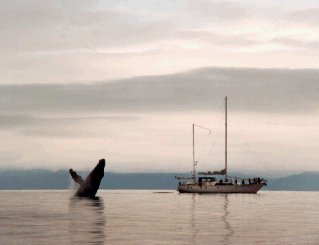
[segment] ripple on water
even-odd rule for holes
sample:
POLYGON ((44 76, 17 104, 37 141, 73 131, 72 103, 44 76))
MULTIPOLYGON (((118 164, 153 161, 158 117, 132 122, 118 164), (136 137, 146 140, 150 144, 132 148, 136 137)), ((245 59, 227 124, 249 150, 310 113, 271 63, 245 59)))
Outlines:
POLYGON ((71 191, 0 191, 0 244, 56 244, 79 243, 108 244, 255 244, 319 244, 319 192, 262 192, 256 195, 245 194, 211 195, 181 194, 170 191, 110 191, 101 190, 97 193, 101 198, 94 200, 73 198, 71 191))

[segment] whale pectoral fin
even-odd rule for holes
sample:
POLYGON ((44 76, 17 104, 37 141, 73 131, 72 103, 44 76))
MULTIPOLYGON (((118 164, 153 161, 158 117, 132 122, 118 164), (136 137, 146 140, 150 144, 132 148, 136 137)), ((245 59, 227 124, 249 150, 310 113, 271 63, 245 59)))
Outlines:
POLYGON ((83 180, 81 176, 78 175, 73 169, 69 169, 69 172, 74 181, 80 185, 84 184, 83 183, 83 180))

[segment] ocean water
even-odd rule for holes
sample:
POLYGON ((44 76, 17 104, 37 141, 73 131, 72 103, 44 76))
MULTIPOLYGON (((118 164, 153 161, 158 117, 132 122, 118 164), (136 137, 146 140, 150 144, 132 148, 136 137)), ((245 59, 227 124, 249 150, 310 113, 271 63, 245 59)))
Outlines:
POLYGON ((0 191, 0 244, 127 244, 319 244, 319 192, 278 192, 262 191, 257 194, 225 194, 212 195, 182 194, 172 191, 98 190, 99 200, 78 199, 72 197, 73 191, 0 191))

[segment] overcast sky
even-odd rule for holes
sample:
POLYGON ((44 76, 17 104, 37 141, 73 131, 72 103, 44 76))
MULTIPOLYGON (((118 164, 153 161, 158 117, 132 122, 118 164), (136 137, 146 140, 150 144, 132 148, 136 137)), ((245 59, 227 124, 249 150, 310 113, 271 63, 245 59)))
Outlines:
POLYGON ((230 150, 230 166, 236 171, 279 171, 284 172, 319 171, 317 150, 319 146, 319 69, 319 3, 315 1, 203 1, 148 1, 8 1, 0 0, 0 122, 0 166, 7 167, 66 169, 70 167, 82 169, 90 168, 102 156, 108 160, 108 171, 189 171, 191 166, 191 123, 195 122, 213 129, 213 134, 209 136, 200 129, 197 136, 197 157, 202 169, 221 168, 223 163, 223 97, 228 94, 230 102, 230 150))
POLYGON ((68 0, 64 1, 20 0, 1 0, 0 14, 1 18, 0 29, 0 79, 1 83, 51 83, 88 82, 135 76, 174 73, 190 69, 211 66, 226 67, 318 68, 319 60, 318 50, 319 44, 319 2, 314 0, 270 1, 232 1, 164 0, 157 1, 145 0, 86 1, 68 0))

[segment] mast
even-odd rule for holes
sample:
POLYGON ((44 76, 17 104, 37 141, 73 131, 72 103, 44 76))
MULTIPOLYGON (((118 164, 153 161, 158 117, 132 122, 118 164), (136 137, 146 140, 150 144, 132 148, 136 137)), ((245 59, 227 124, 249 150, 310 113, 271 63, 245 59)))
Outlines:
POLYGON ((196 172, 195 165, 196 167, 195 152, 195 141, 194 137, 195 131, 194 133, 195 126, 194 122, 192 126, 193 138, 193 179, 195 184, 196 180, 196 172))
POLYGON ((227 178, 227 96, 225 96, 225 175, 227 178))

